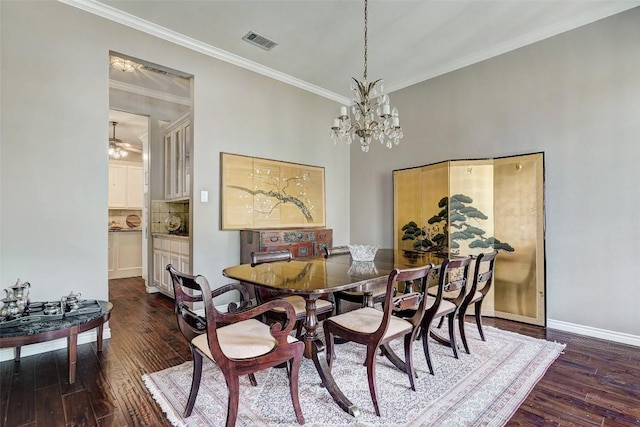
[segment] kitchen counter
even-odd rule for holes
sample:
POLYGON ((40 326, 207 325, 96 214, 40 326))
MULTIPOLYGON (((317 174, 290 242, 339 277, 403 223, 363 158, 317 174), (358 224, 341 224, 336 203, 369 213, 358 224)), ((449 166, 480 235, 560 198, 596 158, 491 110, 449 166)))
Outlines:
POLYGON ((189 235, 185 234, 184 235, 180 234, 160 233, 152 233, 153 238, 169 238, 173 239, 173 238, 186 241, 189 240, 189 235))
POLYGON ((126 228, 128 229, 122 228, 124 229, 110 229, 107 231, 112 232, 140 232, 143 230, 141 229, 132 229, 126 228))

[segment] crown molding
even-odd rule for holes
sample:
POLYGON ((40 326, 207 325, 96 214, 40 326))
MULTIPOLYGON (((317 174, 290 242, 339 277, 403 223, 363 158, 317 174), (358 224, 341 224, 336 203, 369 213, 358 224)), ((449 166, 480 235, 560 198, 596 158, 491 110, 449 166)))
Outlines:
POLYGON ((154 90, 131 84, 118 81, 113 79, 109 79, 109 88, 121 90, 131 93, 158 99, 165 101, 187 106, 191 106, 191 99, 154 90))
POLYGON ((500 55, 560 34, 636 7, 640 4, 636 1, 619 3, 615 2, 608 3, 597 9, 582 14, 556 24, 548 26, 494 46, 481 52, 464 57, 441 66, 391 85, 387 85, 387 92, 393 92, 436 77, 500 55))
POLYGON ((233 54, 223 50, 142 19, 94 0, 57 0, 60 2, 74 7, 123 25, 206 55, 257 73, 340 103, 348 105, 352 102, 348 98, 304 81, 233 54))

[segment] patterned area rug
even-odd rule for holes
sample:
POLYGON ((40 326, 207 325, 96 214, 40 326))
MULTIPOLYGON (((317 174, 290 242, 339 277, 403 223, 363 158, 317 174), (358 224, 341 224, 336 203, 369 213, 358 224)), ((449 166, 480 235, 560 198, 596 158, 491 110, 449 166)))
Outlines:
MULTIPOLYGON (((339 386, 350 400, 359 407, 361 415, 355 419, 341 410, 322 386, 312 360, 303 359, 300 374, 300 399, 307 426, 502 426, 506 423, 563 349, 565 345, 537 339, 485 326, 486 343, 480 340, 473 324, 467 332, 472 355, 459 351, 459 359, 454 358, 451 349, 433 342, 431 346, 435 375, 429 375, 420 340, 414 344, 414 362, 417 371, 416 392, 411 391, 407 375, 395 368, 385 357, 378 357, 377 376, 381 417, 375 415, 369 393, 365 367, 362 365, 365 355, 364 347, 351 343, 336 345, 337 359, 334 363, 333 373, 339 386)), ((223 426, 226 419, 227 391, 223 375, 215 363, 205 360, 202 382, 193 413, 189 418, 183 420, 182 415, 190 388, 192 369, 191 362, 143 376, 143 381, 174 426, 223 426)), ((289 392, 285 369, 271 369, 256 373, 258 387, 252 387, 247 377, 241 378, 238 426, 297 426, 289 392)), ((403 357, 402 341, 397 339, 392 348, 403 357)))

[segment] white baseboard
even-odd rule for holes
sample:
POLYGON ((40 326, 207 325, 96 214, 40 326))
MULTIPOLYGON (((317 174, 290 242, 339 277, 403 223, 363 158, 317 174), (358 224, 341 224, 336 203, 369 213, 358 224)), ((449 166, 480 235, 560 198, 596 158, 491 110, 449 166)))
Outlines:
POLYGON ((602 329, 550 319, 547 319, 547 329, 554 329, 577 334, 616 342, 640 347, 640 336, 623 333, 602 329))
MULTIPOLYGON (((32 344, 21 347, 21 358, 37 354, 67 348, 67 338, 63 338, 55 340, 40 343, 32 344)), ((82 333, 78 335, 78 345, 85 344, 97 341, 97 330, 93 329, 82 333)), ((14 359, 14 348, 2 348, 0 351, 0 362, 14 359)), ((106 324, 103 330, 103 339, 111 338, 110 329, 106 324)))
POLYGON ((160 292, 160 289, 158 287, 154 286, 147 286, 146 288, 146 292, 149 293, 156 293, 160 292))

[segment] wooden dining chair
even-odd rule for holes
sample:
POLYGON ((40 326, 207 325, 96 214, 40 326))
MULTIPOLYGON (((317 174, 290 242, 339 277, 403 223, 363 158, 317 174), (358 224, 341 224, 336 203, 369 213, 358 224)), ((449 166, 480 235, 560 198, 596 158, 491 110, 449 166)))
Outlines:
MULTIPOLYGON (((302 296, 276 292, 265 288, 256 286, 255 291, 258 303, 262 303, 277 298, 281 298, 287 301, 293 306, 295 314, 296 332, 296 337, 300 338, 306 317, 306 301, 302 296)), ((293 258, 291 251, 287 248, 286 250, 265 252, 251 252, 250 257, 252 266, 279 261, 291 261, 293 258)), ((333 303, 326 299, 320 298, 316 300, 316 312, 319 319, 325 318, 329 316, 333 313, 334 307, 333 303)), ((265 314, 265 319, 268 323, 269 318, 279 321, 283 319, 285 314, 282 309, 277 308, 265 314)))
POLYGON ((397 367, 408 375, 411 388, 415 392, 414 374, 412 358, 412 345, 416 338, 420 327, 425 306, 422 296, 426 291, 427 279, 433 266, 429 265, 421 267, 403 270, 395 269, 388 276, 383 306, 383 310, 379 310, 373 307, 365 307, 334 316, 324 321, 323 326, 325 336, 327 360, 330 368, 334 362, 334 338, 337 336, 350 341, 364 345, 368 348, 365 363, 367 367, 368 384, 376 415, 380 416, 375 370, 377 349, 380 348, 383 354, 397 367), (422 292, 407 294, 397 298, 392 297, 398 282, 417 280, 421 283, 422 292), (394 352, 388 344, 393 340, 404 336, 404 348, 405 358, 403 362, 394 352), (392 315, 392 307, 402 312, 408 306, 418 306, 412 317, 404 319, 392 315))
MULTIPOLYGON (((178 326, 189 346, 193 357, 193 349, 191 342, 196 336, 206 333, 206 319, 191 309, 195 303, 201 303, 203 299, 201 294, 186 293, 179 279, 174 277, 175 268, 169 263, 166 268, 171 277, 174 293, 174 312, 178 326)), ((244 310, 250 307, 250 302, 249 292, 243 284, 237 283, 231 283, 216 289, 212 291, 212 298, 215 298, 227 292, 236 291, 240 294, 240 302, 232 302, 227 305, 228 312, 234 312, 244 310)), ((250 381, 253 386, 257 386, 257 382, 253 373, 249 374, 250 381)))
MULTIPOLYGON (((341 301, 346 301, 358 304, 362 307, 366 307, 366 297, 364 292, 360 291, 339 291, 333 293, 335 304, 335 310, 336 314, 342 313, 341 306, 341 301)), ((350 254, 349 246, 336 246, 334 247, 324 247, 325 258, 328 258, 332 256, 350 254)), ((385 297, 386 288, 385 286, 381 286, 372 290, 372 298, 374 304, 383 302, 385 297)))
MULTIPOLYGON (((202 375, 203 357, 207 357, 218 365, 225 378, 229 393, 226 426, 230 427, 235 426, 238 414, 239 394, 239 377, 279 365, 290 364, 289 383, 291 397, 298 424, 305 424, 299 400, 298 379, 304 344, 289 334, 293 328, 295 315, 292 305, 283 300, 273 300, 252 308, 240 311, 232 307, 227 313, 218 311, 213 302, 213 294, 207 280, 201 275, 194 276, 179 272, 168 264, 167 269, 170 273, 175 288, 181 291, 175 295, 187 295, 196 294, 204 304, 205 333, 197 334, 191 341, 194 367, 191 388, 184 413, 185 418, 190 416, 196 401, 202 375), (255 319, 264 313, 277 308, 282 309, 289 319, 283 323, 277 322, 269 326, 255 319)), ((227 291, 239 289, 235 284, 226 286, 227 291)), ((181 308, 181 314, 187 311, 181 308)), ((188 325, 190 320, 183 320, 188 325)))
MULTIPOLYGON (((446 259, 439 268, 436 281, 438 285, 428 288, 424 313, 420 327, 420 336, 422 340, 424 353, 430 373, 435 374, 429 345, 430 337, 442 344, 452 347, 455 358, 458 358, 454 325, 455 316, 465 294, 469 268, 471 257, 446 259), (432 323, 436 318, 448 318, 449 332, 449 339, 443 338, 432 331, 432 323), (460 302, 447 300, 442 297, 446 294, 450 296, 458 295, 460 302)), ((417 306, 407 307, 402 310, 394 309, 394 314, 403 318, 414 316, 418 308, 417 306)))
POLYGON ((495 263, 498 252, 495 251, 491 253, 480 253, 475 260, 475 266, 473 276, 472 284, 458 311, 458 327, 462 342, 466 352, 470 355, 470 350, 467 341, 465 331, 465 317, 468 307, 473 303, 474 309, 475 321, 482 341, 486 341, 483 333, 481 311, 483 302, 485 297, 490 290, 493 282, 495 263))

